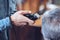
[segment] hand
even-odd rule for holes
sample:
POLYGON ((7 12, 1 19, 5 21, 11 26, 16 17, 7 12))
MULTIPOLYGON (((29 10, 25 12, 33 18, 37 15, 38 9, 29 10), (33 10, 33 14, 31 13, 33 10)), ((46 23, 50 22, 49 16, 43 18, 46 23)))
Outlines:
POLYGON ((19 26, 27 25, 27 22, 30 26, 33 25, 34 21, 33 21, 28 18, 22 15, 29 13, 31 13, 31 11, 19 11, 15 13, 11 16, 11 20, 14 25, 19 26))

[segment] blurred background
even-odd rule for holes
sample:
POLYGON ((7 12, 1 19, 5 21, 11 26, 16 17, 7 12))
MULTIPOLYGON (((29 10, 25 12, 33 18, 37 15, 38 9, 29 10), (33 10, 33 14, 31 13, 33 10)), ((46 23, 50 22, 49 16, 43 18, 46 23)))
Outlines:
MULTIPOLYGON (((42 21, 42 19, 41 18, 44 13, 43 11, 41 15, 39 16, 42 16, 38 19, 34 21, 36 22, 33 24, 37 26, 26 26, 22 28, 16 28, 15 26, 14 30, 15 29, 14 31, 12 28, 10 36, 10 40, 43 40, 43 37, 41 33, 42 21)), ((16 0, 17 6, 17 11, 22 10, 31 10, 33 14, 34 13, 40 11, 41 11, 45 10, 46 13, 46 9, 47 10, 51 10, 55 8, 60 7, 60 0, 16 0)))

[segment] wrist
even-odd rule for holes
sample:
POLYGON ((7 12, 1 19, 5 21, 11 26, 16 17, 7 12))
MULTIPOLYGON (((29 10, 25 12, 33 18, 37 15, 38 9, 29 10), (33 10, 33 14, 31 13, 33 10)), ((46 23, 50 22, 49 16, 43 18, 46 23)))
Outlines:
POLYGON ((13 21, 13 16, 10 16, 10 19, 12 23, 13 21))
POLYGON ((10 18, 9 16, 11 25, 13 24, 13 20, 11 15, 10 18))

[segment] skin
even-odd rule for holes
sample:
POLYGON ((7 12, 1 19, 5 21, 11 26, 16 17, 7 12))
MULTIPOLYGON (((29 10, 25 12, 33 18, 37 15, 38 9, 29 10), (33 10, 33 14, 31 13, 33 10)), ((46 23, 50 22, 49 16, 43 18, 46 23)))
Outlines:
POLYGON ((35 22, 33 21, 28 18, 22 15, 29 13, 31 13, 31 11, 21 11, 23 10, 19 11, 15 13, 11 16, 11 20, 14 25, 18 26, 27 25, 28 22, 28 25, 33 26, 31 25, 35 22))

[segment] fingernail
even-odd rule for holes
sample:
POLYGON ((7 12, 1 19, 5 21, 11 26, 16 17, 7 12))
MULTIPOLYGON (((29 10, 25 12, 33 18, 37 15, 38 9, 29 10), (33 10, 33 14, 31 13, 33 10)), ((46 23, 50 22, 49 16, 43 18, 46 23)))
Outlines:
POLYGON ((31 13, 31 11, 28 12, 31 13))

